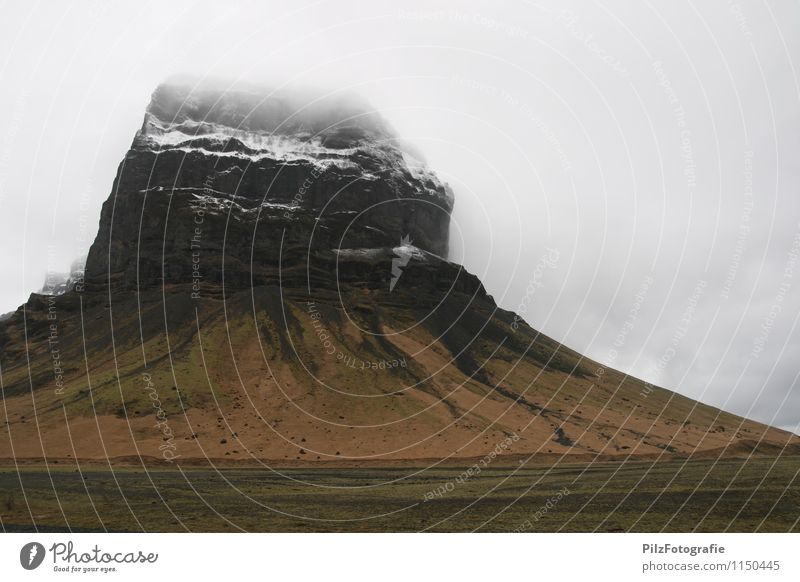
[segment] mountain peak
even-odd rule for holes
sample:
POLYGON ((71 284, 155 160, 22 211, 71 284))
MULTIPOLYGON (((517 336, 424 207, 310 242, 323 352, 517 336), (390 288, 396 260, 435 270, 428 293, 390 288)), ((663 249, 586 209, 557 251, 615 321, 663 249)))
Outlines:
POLYGON ((224 264, 228 285, 245 285, 270 278, 275 265, 288 260, 281 252, 321 252, 333 257, 333 250, 352 248, 391 248, 404 237, 411 237, 421 249, 446 258, 453 193, 410 148, 404 146, 379 113, 361 99, 344 93, 321 94, 180 80, 165 82, 155 90, 141 127, 118 173, 112 197, 104 204, 99 234, 87 261, 87 280, 139 286, 161 282, 184 283, 194 272, 190 252, 202 252, 206 269, 221 278, 224 264), (142 226, 130 216, 147 216, 142 226))
POLYGON ((179 131, 188 135, 222 134, 248 136, 257 142, 268 137, 288 136, 318 142, 331 141, 334 147, 356 146, 363 141, 384 141, 396 139, 395 133, 375 109, 358 95, 344 92, 326 93, 313 90, 274 89, 258 86, 175 78, 162 83, 153 93, 147 111, 141 134, 157 136, 165 132, 179 131))

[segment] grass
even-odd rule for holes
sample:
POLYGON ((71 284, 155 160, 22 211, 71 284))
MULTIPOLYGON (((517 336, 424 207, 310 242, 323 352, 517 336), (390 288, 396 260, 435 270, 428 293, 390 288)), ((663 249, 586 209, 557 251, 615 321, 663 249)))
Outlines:
POLYGON ((553 467, 489 468, 460 483, 456 481, 462 469, 287 469, 279 473, 263 468, 157 468, 91 468, 51 464, 49 471, 42 467, 0 468, 0 490, 4 491, 0 514, 4 531, 286 531, 639 531, 643 532, 800 531, 799 459, 795 457, 723 460, 714 464, 707 461, 678 461, 576 464, 553 467), (450 491, 425 502, 426 494, 440 487, 450 491), (566 488, 570 493, 557 497, 566 488))

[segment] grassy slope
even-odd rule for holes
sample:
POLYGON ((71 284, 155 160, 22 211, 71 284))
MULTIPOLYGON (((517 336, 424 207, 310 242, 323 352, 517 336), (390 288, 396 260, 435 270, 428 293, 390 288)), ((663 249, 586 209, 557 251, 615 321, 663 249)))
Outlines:
POLYGON ((355 289, 347 300, 357 307, 344 313, 333 298, 316 302, 317 323, 303 298, 282 298, 277 286, 222 298, 220 293, 194 303, 187 288, 170 289, 162 298, 161 291, 115 296, 111 310, 101 298, 87 298, 82 311, 77 295, 59 298, 57 321, 62 365, 68 372, 64 394, 55 393, 47 335, 46 304, 28 303, 26 353, 21 320, 5 328, 2 354, 5 424, 0 444, 0 457, 53 457, 158 456, 164 435, 156 426, 151 394, 157 394, 180 455, 185 458, 256 459, 289 462, 372 460, 376 463, 418 458, 481 457, 510 435, 518 436, 509 451, 518 454, 667 456, 731 447, 738 454, 762 440, 779 448, 797 441, 796 437, 740 418, 609 370, 597 376, 599 366, 525 326, 511 332, 511 314, 497 309, 489 298, 468 299, 456 293, 429 317, 427 312, 355 289), (400 361, 407 363, 391 371, 360 369, 360 362, 400 361), (345 363, 349 357, 358 359, 356 367, 345 363))

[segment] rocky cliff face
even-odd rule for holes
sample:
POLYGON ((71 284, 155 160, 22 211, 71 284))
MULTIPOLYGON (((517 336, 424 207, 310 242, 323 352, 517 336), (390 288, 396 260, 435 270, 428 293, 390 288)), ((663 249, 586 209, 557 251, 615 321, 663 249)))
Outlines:
POLYGON ((446 259, 453 194, 366 104, 352 97, 326 97, 302 100, 298 95, 236 90, 202 89, 178 83, 161 85, 154 93, 143 123, 121 165, 109 199, 103 208, 98 236, 88 258, 87 276, 93 284, 111 283, 116 286, 148 286, 156 283, 219 282, 237 288, 272 280, 278 264, 288 267, 308 258, 329 262, 339 250, 393 248, 410 239, 416 248, 446 259))

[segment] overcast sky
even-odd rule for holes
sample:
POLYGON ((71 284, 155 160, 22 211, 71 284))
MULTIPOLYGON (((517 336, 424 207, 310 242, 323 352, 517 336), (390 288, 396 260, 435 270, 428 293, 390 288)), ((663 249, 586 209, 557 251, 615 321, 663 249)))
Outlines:
POLYGON ((523 313, 533 326, 603 363, 727 410, 796 431, 800 422, 800 329, 800 195, 800 4, 732 1, 674 2, 623 1, 577 2, 105 2, 5 2, 0 9, 0 244, 0 313, 13 309, 42 284, 46 269, 63 270, 94 240, 101 205, 156 84, 178 73, 255 81, 276 86, 309 85, 360 92, 414 144, 456 192, 451 257, 481 276, 500 306, 523 313))

